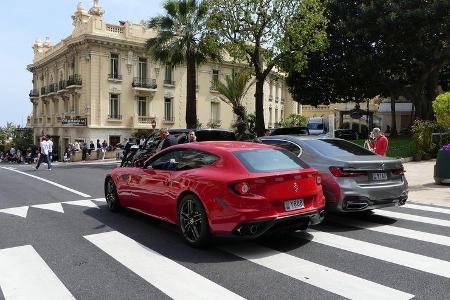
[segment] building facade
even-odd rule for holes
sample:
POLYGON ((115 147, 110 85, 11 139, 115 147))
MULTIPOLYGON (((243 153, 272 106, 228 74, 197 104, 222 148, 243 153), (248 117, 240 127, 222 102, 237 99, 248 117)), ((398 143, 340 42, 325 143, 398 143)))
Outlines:
MULTIPOLYGON (((47 37, 44 42, 37 40, 33 46, 34 54, 33 63, 26 68, 33 73, 33 87, 29 95, 33 108, 30 124, 33 130, 36 141, 43 133, 52 136, 58 150, 62 151, 67 144, 77 141, 82 142, 105 140, 112 145, 130 136, 137 129, 163 128, 186 128, 185 116, 186 96, 186 66, 164 66, 151 60, 144 47, 147 40, 157 35, 155 31, 147 28, 144 24, 135 24, 128 22, 121 22, 117 25, 106 23, 103 18, 104 12, 96 0, 88 12, 80 3, 72 17, 74 26, 72 34, 55 45, 47 37)), ((204 126, 218 124, 223 128, 230 128, 235 118, 230 107, 219 98, 219 94, 214 89, 213 80, 220 80, 240 66, 229 62, 219 64, 210 63, 199 66, 197 74, 197 112, 199 121, 204 126)), ((264 108, 266 127, 273 127, 286 115, 293 111, 291 98, 281 74, 273 73, 265 84, 264 108)), ((247 94, 244 103, 249 114, 254 112, 254 85, 247 94)))

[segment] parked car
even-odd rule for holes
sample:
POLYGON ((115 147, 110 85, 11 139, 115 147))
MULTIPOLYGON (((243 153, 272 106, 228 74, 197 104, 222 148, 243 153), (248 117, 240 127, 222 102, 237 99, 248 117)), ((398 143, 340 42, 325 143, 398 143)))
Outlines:
POLYGON ((408 197, 408 184, 404 174, 404 169, 400 160, 377 155, 366 149, 348 141, 334 138, 321 138, 290 136, 269 136, 260 138, 262 143, 279 146, 292 152, 307 164, 320 172, 322 176, 322 184, 328 210, 345 212, 354 211, 371 210, 377 208, 401 205, 405 203, 408 197))
POLYGON ((269 134, 270 136, 277 135, 310 135, 309 129, 306 127, 283 127, 281 128, 277 128, 271 129, 269 134))
POLYGON ((320 135, 328 133, 329 129, 329 122, 328 118, 318 117, 313 117, 308 119, 307 123, 307 127, 309 131, 309 134, 314 135, 320 135))
POLYGON ((325 200, 322 192, 321 177, 317 170, 310 168, 289 151, 275 147, 256 143, 236 142, 205 142, 176 145, 168 148, 149 159, 141 168, 132 167, 116 168, 106 175, 104 187, 106 200, 110 210, 117 211, 121 208, 130 208, 178 225, 181 233, 186 242, 194 246, 200 246, 207 243, 211 235, 219 235, 249 238, 255 238, 269 231, 285 229, 306 229, 309 225, 321 223, 324 215, 325 200))
POLYGON ((357 140, 358 138, 358 133, 355 131, 351 129, 337 129, 334 131, 336 139, 337 138, 339 138, 347 140, 357 140))

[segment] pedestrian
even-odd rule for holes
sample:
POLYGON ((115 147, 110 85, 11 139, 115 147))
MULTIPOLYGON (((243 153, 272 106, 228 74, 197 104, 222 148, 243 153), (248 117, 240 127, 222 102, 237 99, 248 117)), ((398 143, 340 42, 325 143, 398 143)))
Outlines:
POLYGON ((373 141, 369 141, 369 149, 377 154, 385 157, 388 149, 388 141, 387 137, 383 134, 382 133, 380 129, 380 128, 375 127, 372 131, 371 136, 373 136, 373 141))
POLYGON ((133 139, 129 138, 124 147, 122 161, 120 167, 124 166, 127 159, 128 153, 130 152, 131 148, 132 144, 133 146, 132 140, 133 139))
POLYGON ((89 156, 91 156, 92 151, 95 151, 95 145, 93 141, 90 141, 89 148, 89 156))
POLYGON ((106 153, 108 146, 107 142, 106 141, 105 139, 102 143, 102 160, 106 159, 105 158, 106 153))
POLYGON ((160 142, 158 145, 156 152, 158 152, 164 149, 173 145, 175 145, 178 143, 176 138, 172 135, 171 136, 167 128, 162 128, 159 133, 161 141, 160 142))
POLYGON ((146 140, 144 135, 141 135, 139 142, 139 146, 142 148, 145 144, 145 142, 146 140))
POLYGON ((86 142, 84 142, 82 146, 82 150, 81 148, 82 154, 82 160, 85 161, 86 161, 86 160, 88 153, 88 146, 86 142))
POLYGON ((97 156, 97 160, 100 159, 100 154, 102 150, 102 147, 99 139, 97 139, 96 144, 96 150, 97 156))
POLYGON ((53 144, 52 137, 49 137, 47 143, 48 141, 48 146, 49 150, 47 151, 49 151, 48 158, 50 161, 51 162, 53 162, 53 144))
POLYGON ((46 135, 41 138, 40 149, 40 154, 38 162, 35 168, 37 170, 38 170, 40 165, 42 162, 46 162, 48 166, 48 171, 52 170, 51 162, 49 158, 48 159, 49 151, 49 146, 46 135))
POLYGON ((197 142, 197 138, 194 131, 190 130, 192 131, 189 131, 187 141, 186 139, 186 143, 192 143, 197 142))

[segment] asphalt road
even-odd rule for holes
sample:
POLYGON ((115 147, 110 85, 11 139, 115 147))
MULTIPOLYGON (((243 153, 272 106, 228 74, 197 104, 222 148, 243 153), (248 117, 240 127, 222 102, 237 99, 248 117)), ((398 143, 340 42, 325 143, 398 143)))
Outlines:
POLYGON ((201 250, 191 248, 183 243, 175 227, 131 211, 116 214, 108 211, 102 198, 104 174, 115 164, 83 165, 57 166, 50 172, 43 166, 36 172, 29 166, 0 165, 0 299, 164 299, 168 298, 199 299, 223 298, 270 299, 337 299, 341 298, 368 299, 450 299, 450 207, 415 205, 376 211, 374 215, 340 216, 329 216, 328 221, 307 231, 249 242, 222 240, 215 241, 209 248, 201 250))

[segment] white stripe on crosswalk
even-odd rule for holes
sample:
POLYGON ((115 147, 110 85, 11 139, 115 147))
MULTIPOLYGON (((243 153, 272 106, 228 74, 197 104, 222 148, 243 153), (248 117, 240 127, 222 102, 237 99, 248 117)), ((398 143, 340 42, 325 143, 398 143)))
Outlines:
POLYGON ((103 197, 101 198, 90 199, 91 201, 95 201, 104 202, 106 203, 106 199, 103 197))
POLYGON ((441 213, 446 214, 450 214, 450 209, 446 208, 436 207, 431 206, 419 205, 407 203, 402 207, 418 210, 427 211, 441 213))
POLYGON ((31 245, 17 247, 0 250, 0 286, 6 300, 11 299, 17 300, 40 299, 52 299, 56 300, 71 299, 75 299, 69 291, 48 266, 31 245))
POLYGON ((360 228, 367 230, 398 236, 406 238, 418 240, 450 247, 450 237, 446 236, 440 235, 408 229, 389 225, 383 225, 360 220, 356 220, 348 218, 341 218, 334 216, 329 220, 342 224, 360 228))
POLYGON ((85 238, 132 271, 157 288, 170 297, 177 299, 243 299, 243 298, 206 278, 173 261, 118 232, 117 231, 103 233, 85 236, 85 238))
POLYGON ((415 296, 368 280, 367 280, 318 264, 284 253, 254 244, 240 244, 220 247, 223 250, 237 256, 248 260, 252 262, 317 287, 338 295, 351 299, 410 299, 415 296))
POLYGON ((407 267, 440 276, 450 278, 450 262, 409 252, 375 244, 345 237, 320 231, 311 230, 310 234, 300 233, 294 233, 295 236, 328 246, 355 253, 384 261, 407 267))
MULTIPOLYGON (((70 201, 62 202, 62 203, 71 205, 87 207, 92 208, 99 208, 95 203, 90 200, 79 200, 75 201, 70 201)), ((95 200, 94 198, 93 200, 95 200)))
POLYGON ((49 210, 57 212, 64 213, 63 207, 62 207, 61 203, 57 202, 56 203, 52 203, 36 205, 32 205, 31 207, 47 210, 49 210))
POLYGON ((0 213, 4 213, 12 215, 15 215, 26 219, 29 207, 30 206, 22 206, 20 207, 15 207, 11 208, 3 209, 0 210, 0 213))
POLYGON ((441 219, 426 217, 415 215, 403 213, 389 211, 383 210, 375 210, 375 214, 378 215, 396 219, 403 219, 405 220, 417 222, 424 223, 441 226, 446 227, 450 227, 450 221, 441 219))

